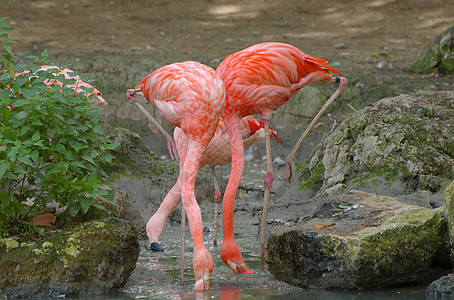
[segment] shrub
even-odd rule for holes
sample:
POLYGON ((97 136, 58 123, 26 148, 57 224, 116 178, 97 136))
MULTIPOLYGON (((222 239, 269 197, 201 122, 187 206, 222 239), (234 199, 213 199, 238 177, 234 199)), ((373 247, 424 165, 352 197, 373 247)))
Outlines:
MULTIPOLYGON (((78 93, 65 85, 74 84, 75 79, 67 79, 62 75, 54 75, 50 70, 39 70, 41 64, 52 64, 47 58, 47 51, 42 52, 41 57, 30 57, 35 61, 33 66, 15 64, 8 34, 12 29, 4 18, 0 18, 0 172, 0 236, 8 234, 9 224, 20 222, 30 224, 29 218, 45 207, 47 203, 55 201, 61 206, 66 206, 73 217, 80 211, 86 213, 98 194, 115 204, 115 199, 112 192, 106 188, 113 185, 103 178, 102 164, 111 162, 112 157, 109 151, 114 149, 117 145, 110 142, 104 135, 100 124, 99 111, 100 107, 89 102, 85 94, 88 90, 78 93), (63 83, 62 86, 45 84, 57 80, 63 83)), ((82 76, 82 80, 86 81, 86 77, 82 76)))

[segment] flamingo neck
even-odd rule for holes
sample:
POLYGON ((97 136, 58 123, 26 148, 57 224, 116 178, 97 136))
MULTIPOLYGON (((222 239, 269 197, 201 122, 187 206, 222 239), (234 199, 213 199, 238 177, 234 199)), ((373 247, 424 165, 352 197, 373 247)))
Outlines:
MULTIPOLYGON (((226 125, 231 149, 232 159, 231 171, 229 181, 226 188, 223 199, 223 216, 224 220, 233 220, 234 206, 237 191, 240 183, 244 168, 244 149, 241 135, 240 120, 238 117, 231 115, 224 115, 223 118, 226 125)), ((223 222, 224 241, 226 240, 233 239, 233 223, 232 221, 223 222)))

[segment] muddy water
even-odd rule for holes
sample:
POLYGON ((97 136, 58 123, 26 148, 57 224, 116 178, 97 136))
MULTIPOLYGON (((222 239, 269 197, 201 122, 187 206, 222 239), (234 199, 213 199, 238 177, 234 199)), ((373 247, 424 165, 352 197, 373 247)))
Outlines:
POLYGON ((141 241, 141 252, 137 263, 137 267, 126 286, 108 297, 100 297, 104 299, 329 299, 354 300, 363 299, 373 300, 386 299, 425 299, 425 286, 417 286, 370 292, 326 291, 305 290, 290 286, 273 278, 267 271, 261 272, 259 265, 258 237, 252 236, 242 236, 237 239, 239 246, 242 250, 245 262, 255 273, 248 275, 234 275, 224 264, 220 259, 219 254, 220 246, 213 246, 211 242, 213 238, 213 232, 206 232, 207 247, 215 260, 215 265, 210 284, 210 290, 205 292, 196 292, 192 290, 194 282, 191 265, 192 261, 192 250, 189 240, 186 240, 186 248, 184 278, 184 283, 179 282, 179 257, 180 249, 179 226, 169 226, 166 230, 161 243, 165 248, 165 252, 159 253, 154 253, 147 250, 145 241, 141 241), (138 276, 144 277, 138 280, 138 276))

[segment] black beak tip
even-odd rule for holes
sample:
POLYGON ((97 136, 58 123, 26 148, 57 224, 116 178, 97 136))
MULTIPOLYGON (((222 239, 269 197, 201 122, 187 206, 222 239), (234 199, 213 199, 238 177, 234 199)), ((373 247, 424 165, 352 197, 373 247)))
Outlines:
POLYGON ((163 252, 164 250, 160 245, 158 242, 153 242, 151 243, 150 243, 149 247, 151 251, 158 252, 163 252))

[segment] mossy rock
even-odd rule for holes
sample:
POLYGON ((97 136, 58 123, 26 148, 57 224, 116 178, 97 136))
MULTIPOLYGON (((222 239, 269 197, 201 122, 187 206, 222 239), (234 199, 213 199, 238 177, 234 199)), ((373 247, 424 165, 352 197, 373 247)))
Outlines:
POLYGON ((109 292, 124 285, 135 267, 139 252, 137 234, 127 222, 114 218, 99 220, 94 220, 77 225, 69 229, 57 232, 48 236, 44 240, 34 241, 23 241, 11 238, 0 240, 0 264, 3 270, 0 274, 0 295, 23 297, 46 297, 50 295, 68 295, 72 294, 83 295, 101 294, 109 292))
POLYGON ((432 261, 441 244, 444 228, 444 221, 439 211, 400 203, 393 198, 361 192, 353 192, 332 198, 310 221, 302 225, 274 230, 267 241, 267 260, 269 271, 278 279, 303 288, 332 289, 354 289, 365 290, 397 285, 420 280, 427 276, 432 261))
POLYGON ((428 44, 418 58, 408 69, 408 71, 423 73, 428 73, 437 72, 454 74, 454 26, 452 26, 443 32, 428 44))
POLYGON ((454 265, 454 180, 446 189, 444 192, 444 196, 443 207, 444 216, 447 222, 448 233, 449 237, 449 243, 451 246, 451 251, 450 255, 451 261, 454 265))
POLYGON ((350 189, 364 189, 371 192, 386 191, 391 196, 411 193, 420 190, 427 190, 433 193, 440 193, 454 177, 454 92, 419 92, 380 100, 347 119, 335 130, 325 135, 321 143, 314 148, 308 163, 299 164, 299 180, 301 188, 316 186, 326 190, 339 184, 345 185, 350 189))

